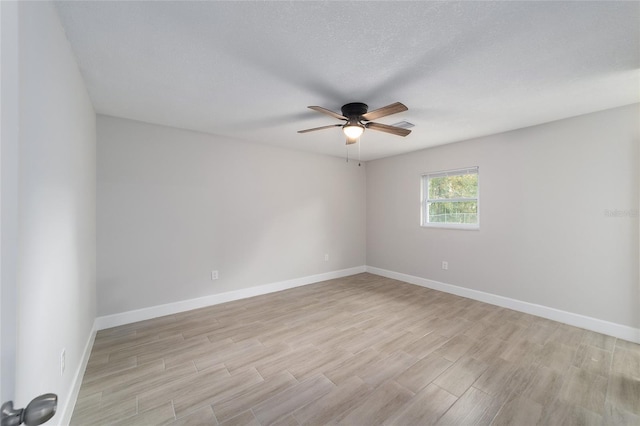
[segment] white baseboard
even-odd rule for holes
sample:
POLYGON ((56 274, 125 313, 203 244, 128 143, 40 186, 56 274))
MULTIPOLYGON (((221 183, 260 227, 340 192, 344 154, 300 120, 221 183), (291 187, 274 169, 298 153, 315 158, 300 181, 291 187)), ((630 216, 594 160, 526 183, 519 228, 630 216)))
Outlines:
POLYGON ((370 266, 366 266, 366 272, 440 291, 499 306, 525 313, 534 315, 615 337, 635 343, 640 343, 640 329, 561 310, 480 291, 457 286, 423 278, 370 266))
MULTIPOLYGON (((411 275, 369 266, 361 266, 278 282, 192 299, 125 312, 96 318, 91 343, 95 337, 95 331, 214 305, 284 290, 328 280, 366 272, 406 282, 412 284, 468 298, 549 319, 633 342, 640 343, 640 329, 553 308, 467 288, 444 283, 411 275)), ((92 346, 88 346, 88 352, 84 361, 83 372, 92 346)), ((79 391, 80 382, 77 386, 79 391)))
POLYGON ((297 287, 365 272, 367 266, 361 266, 324 273, 278 282, 217 294, 207 296, 199 298, 180 301, 101 317, 96 318, 95 322, 97 330, 99 330, 173 314, 227 302, 275 292, 297 287))
POLYGON ((60 420, 57 424, 64 425, 69 425, 77 400, 83 379, 93 346, 97 331, 95 321, 84 349, 79 366, 75 373, 70 391, 66 399, 63 409, 59 412, 60 420))

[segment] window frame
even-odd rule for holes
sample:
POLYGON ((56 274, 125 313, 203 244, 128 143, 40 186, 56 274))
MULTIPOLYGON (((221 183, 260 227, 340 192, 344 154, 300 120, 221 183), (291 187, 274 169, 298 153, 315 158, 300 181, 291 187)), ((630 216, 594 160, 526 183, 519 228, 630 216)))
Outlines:
POLYGON ((478 166, 460 168, 441 171, 429 172, 421 174, 421 195, 420 218, 420 226, 427 228, 455 229, 472 230, 479 230, 480 226, 480 175, 478 166), (462 198, 446 199, 446 202, 452 202, 476 201, 477 210, 477 223, 473 224, 452 223, 442 222, 429 222, 429 203, 434 201, 441 202, 445 199, 429 199, 429 185, 430 179, 438 177, 467 175, 465 174, 477 174, 477 194, 475 198, 462 198))

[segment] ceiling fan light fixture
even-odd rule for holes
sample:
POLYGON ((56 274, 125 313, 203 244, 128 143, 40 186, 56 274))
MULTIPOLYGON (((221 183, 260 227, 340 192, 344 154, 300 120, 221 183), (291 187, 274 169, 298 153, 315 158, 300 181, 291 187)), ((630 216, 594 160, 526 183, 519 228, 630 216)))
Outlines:
POLYGON ((345 135, 347 138, 352 139, 356 139, 360 137, 364 131, 364 126, 356 122, 349 122, 343 126, 343 131, 345 135))

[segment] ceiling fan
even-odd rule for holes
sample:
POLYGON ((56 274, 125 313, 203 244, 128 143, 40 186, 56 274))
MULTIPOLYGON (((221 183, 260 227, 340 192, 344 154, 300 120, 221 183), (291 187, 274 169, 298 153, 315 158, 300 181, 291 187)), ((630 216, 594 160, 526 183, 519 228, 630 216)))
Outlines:
POLYGON ((397 102, 375 110, 368 112, 368 107, 365 103, 356 102, 346 104, 341 107, 342 115, 335 112, 319 106, 309 106, 308 108, 344 121, 346 123, 323 126, 299 131, 297 133, 305 133, 335 127, 342 127, 344 133, 347 138, 346 143, 351 144, 356 142, 365 129, 376 130, 404 137, 411 133, 411 130, 400 127, 377 123, 370 121, 376 119, 409 110, 404 104, 397 102))

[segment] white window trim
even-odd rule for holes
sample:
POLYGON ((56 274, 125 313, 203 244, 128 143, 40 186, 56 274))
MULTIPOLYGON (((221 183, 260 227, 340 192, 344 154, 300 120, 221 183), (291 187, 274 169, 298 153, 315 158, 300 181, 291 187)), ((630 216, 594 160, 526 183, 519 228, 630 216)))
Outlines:
POLYGON ((420 222, 420 226, 426 228, 454 229, 471 230, 479 230, 480 226, 480 181, 479 166, 468 167, 443 171, 424 173, 421 176, 421 191, 420 222), (478 191, 477 198, 463 198, 449 199, 448 201, 477 201, 477 224, 463 224, 427 222, 428 215, 427 211, 428 205, 428 182, 430 178, 448 176, 454 176, 467 174, 474 173, 478 175, 478 191))

